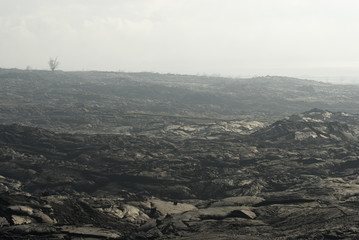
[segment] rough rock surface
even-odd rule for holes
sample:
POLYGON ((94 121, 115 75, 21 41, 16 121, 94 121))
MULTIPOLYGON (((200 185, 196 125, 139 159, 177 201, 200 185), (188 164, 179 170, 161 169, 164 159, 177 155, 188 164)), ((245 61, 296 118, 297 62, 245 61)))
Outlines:
POLYGON ((192 137, 178 139, 174 137, 161 138, 147 135, 112 135, 58 134, 46 130, 18 125, 0 125, 0 181, 1 187, 0 204, 0 232, 4 239, 61 239, 67 237, 87 239, 217 239, 358 239, 359 183, 358 171, 359 165, 359 146, 352 116, 314 109, 309 112, 276 122, 249 135, 236 134, 208 139, 192 137), (296 138, 297 132, 310 131, 318 137, 296 138))
POLYGON ((359 118, 356 114, 359 88, 354 86, 339 86, 302 80, 277 77, 262 77, 249 80, 220 79, 220 85, 214 78, 143 73, 78 73, 8 70, 0 69, 0 239, 311 239, 359 239, 359 141, 359 118), (317 106, 338 110, 337 112, 318 109, 307 110, 317 106), (288 113, 303 112, 294 116, 288 113))

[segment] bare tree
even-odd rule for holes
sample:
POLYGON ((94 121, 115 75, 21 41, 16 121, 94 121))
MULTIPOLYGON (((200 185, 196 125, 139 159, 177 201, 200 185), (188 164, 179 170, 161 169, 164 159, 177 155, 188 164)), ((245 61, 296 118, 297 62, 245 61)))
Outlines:
POLYGON ((57 57, 55 59, 51 58, 50 57, 49 63, 48 61, 51 71, 54 71, 58 66, 60 62, 58 61, 57 57))

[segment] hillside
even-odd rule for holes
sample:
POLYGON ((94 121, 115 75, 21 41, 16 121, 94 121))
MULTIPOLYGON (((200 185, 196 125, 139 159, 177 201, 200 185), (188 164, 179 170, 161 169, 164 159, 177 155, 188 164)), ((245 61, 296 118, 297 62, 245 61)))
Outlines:
POLYGON ((151 118, 155 121, 168 121, 162 119, 171 119, 184 118, 185 122, 192 118, 230 120, 266 119, 269 120, 278 119, 314 108, 357 113, 357 105, 359 101, 359 86, 335 85, 312 81, 281 77, 261 77, 250 79, 237 79, 182 75, 147 73, 97 72, 60 72, 12 70, 0 69, 0 123, 10 124, 17 123, 41 127, 57 131, 68 132, 125 132, 133 128, 143 128, 151 118))
POLYGON ((250 79, 237 79, 151 73, 30 71, 0 69, 0 239, 229 239, 359 239, 359 206, 359 143, 358 86, 333 85, 319 82, 281 77, 261 77, 250 79))

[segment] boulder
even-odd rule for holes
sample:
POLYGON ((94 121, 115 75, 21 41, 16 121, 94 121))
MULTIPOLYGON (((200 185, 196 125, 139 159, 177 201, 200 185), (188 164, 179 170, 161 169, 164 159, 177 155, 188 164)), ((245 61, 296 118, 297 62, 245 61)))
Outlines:
POLYGON ((7 226, 9 226, 10 225, 8 221, 5 217, 0 217, 0 227, 7 226))
POLYGON ((161 200, 157 199, 151 199, 150 201, 153 208, 160 212, 163 216, 167 215, 183 213, 184 212, 195 210, 197 210, 197 208, 193 205, 185 203, 181 203, 166 201, 161 200))

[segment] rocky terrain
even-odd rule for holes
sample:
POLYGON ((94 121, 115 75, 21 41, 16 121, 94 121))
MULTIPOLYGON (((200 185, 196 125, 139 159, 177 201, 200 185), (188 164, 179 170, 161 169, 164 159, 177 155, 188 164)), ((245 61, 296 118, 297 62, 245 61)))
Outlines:
POLYGON ((57 132, 108 133, 132 134, 146 130, 164 128, 171 122, 176 124, 181 121, 186 126, 191 124, 219 120, 256 120, 270 122, 284 118, 314 108, 327 109, 333 112, 340 112, 357 113, 357 106, 359 102, 359 86, 340 85, 283 77, 270 76, 247 79, 237 79, 199 76, 147 73, 101 72, 72 72, 28 71, 13 69, 0 69, 0 123, 7 124, 19 123, 29 126, 40 127, 57 132))
MULTIPOLYGON (((325 110, 314 108, 293 114, 283 111, 283 117, 276 119, 258 107, 244 117, 244 107, 234 107, 217 100, 196 105, 188 98, 176 103, 163 101, 166 91, 151 96, 145 95, 129 96, 122 93, 99 92, 101 82, 90 73, 68 73, 30 72, 15 70, 1 70, 1 87, 0 164, 0 239, 359 239, 359 138, 359 117, 354 111, 356 88, 299 80, 272 79, 273 83, 260 89, 253 87, 252 95, 272 87, 278 89, 276 98, 288 97, 286 103, 268 100, 267 104, 281 105, 291 103, 295 106, 305 100, 304 106, 318 107, 321 103, 333 109, 342 107, 343 111, 325 110), (325 94, 308 98, 298 91, 305 86, 307 94, 327 89, 325 94), (284 85, 289 85, 296 90, 284 92, 284 85), (233 113, 221 115, 219 111, 226 111, 232 107, 233 113), (85 88, 76 86, 86 78, 85 88), (53 80, 67 77, 56 84, 53 80), (155 103, 154 97, 162 98, 155 103), (91 83, 93 94, 89 95, 91 83), (161 103, 164 108, 157 108, 161 103)), ((140 74, 128 74, 126 90, 130 95, 141 89, 138 85, 143 83, 145 89, 154 83, 172 90, 182 88, 181 94, 204 91, 203 96, 215 94, 216 80, 208 78, 207 88, 197 88, 204 77, 192 77, 197 81, 191 82, 190 75, 179 81, 166 75, 147 74, 148 79, 140 74)), ((105 86, 116 73, 102 73, 106 76, 105 86)), ((224 79, 233 89, 237 82, 224 79)), ((268 78, 252 80, 264 83, 268 78)), ((228 91, 218 95, 231 96, 228 91)))

